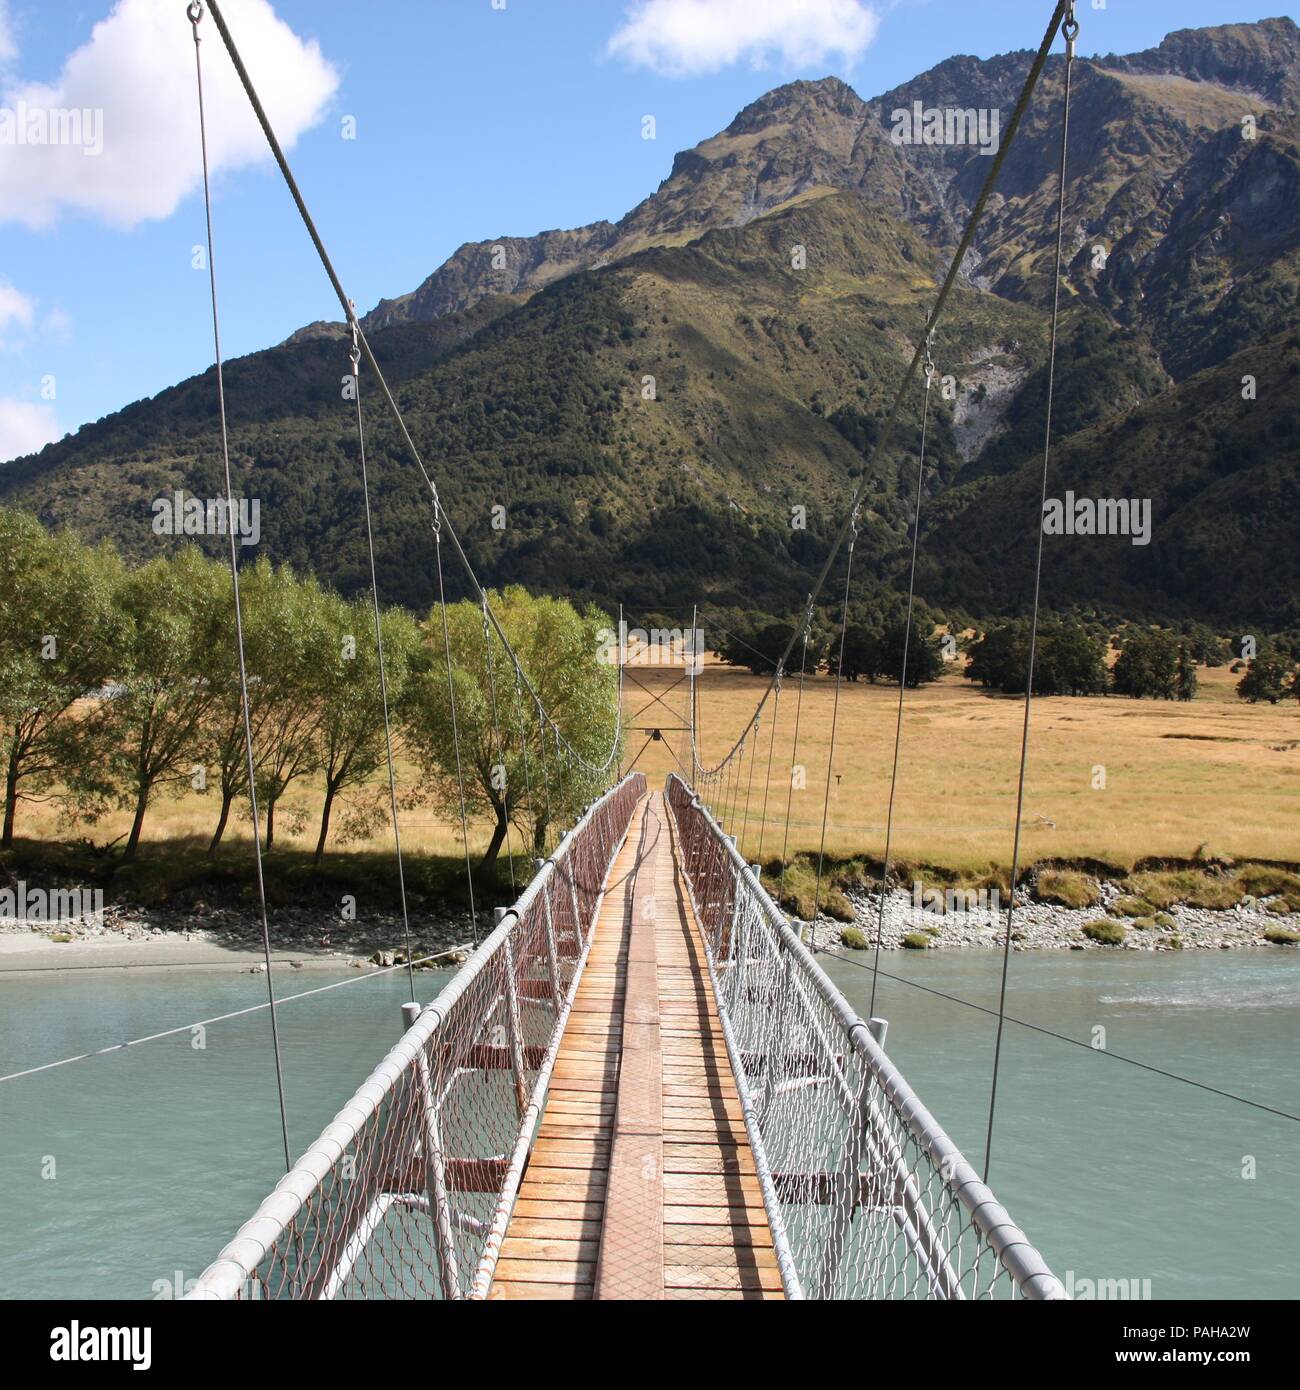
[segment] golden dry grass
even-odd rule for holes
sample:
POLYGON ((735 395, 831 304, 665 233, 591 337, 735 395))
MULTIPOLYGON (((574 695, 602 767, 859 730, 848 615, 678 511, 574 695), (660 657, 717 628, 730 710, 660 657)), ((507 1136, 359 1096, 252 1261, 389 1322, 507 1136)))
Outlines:
MULTIPOLYGON (((1238 858, 1300 859, 1300 706, 1250 706, 1235 698, 1237 676, 1222 668, 1201 673, 1201 694, 1190 704, 1110 698, 1038 698, 1033 704, 1021 863, 1047 858, 1095 858, 1127 867, 1144 856, 1190 857, 1201 843, 1238 858), (1096 768, 1104 767, 1105 787, 1093 789, 1096 768)), ((907 692, 894 819, 894 856, 972 873, 1010 863, 1023 705, 1021 698, 990 695, 953 672, 931 687, 907 692)), ((896 687, 845 684, 841 691, 826 844, 837 855, 882 853, 897 707, 896 687)), ((788 680, 781 696, 761 852, 764 859, 781 852, 787 796, 791 798, 790 849, 816 849, 819 843, 835 682, 821 676, 805 684, 797 761, 807 767, 807 789, 789 792, 797 682, 788 680)), ((717 663, 705 663, 699 692, 701 755, 706 764, 723 757, 750 714, 766 680, 717 663)), ((745 827, 745 802, 750 804, 744 851, 758 858, 771 724, 769 701, 754 760, 749 749, 739 776, 722 785, 721 800, 737 802, 736 831, 745 827)), ((675 764, 668 746, 652 742, 638 764, 659 779, 675 764)), ((677 673, 665 670, 636 672, 652 691, 665 692, 677 673)), ((655 705, 637 722, 673 721, 664 705, 655 705)), ((685 711, 684 684, 664 697, 674 710, 685 711)))
MULTIPOLYGON (((1112 698, 1041 698, 1034 701, 1022 860, 1092 858, 1127 867, 1144 856, 1190 857, 1201 843, 1232 857, 1300 861, 1300 706, 1249 706, 1234 697, 1235 676, 1225 669, 1201 672, 1201 693, 1190 705, 1112 698), (1105 767, 1105 788, 1092 787, 1097 766, 1105 767)), ((931 687, 907 692, 892 846, 894 857, 978 875, 1010 862, 1023 701, 985 693, 953 672, 931 687)), ((739 772, 709 798, 737 803, 734 825, 750 858, 772 856, 782 853, 787 796, 790 800, 789 853, 818 849, 830 738, 834 683, 824 675, 805 682, 797 761, 806 768, 807 786, 789 793, 797 683, 789 680, 780 698, 765 823, 762 814, 772 724, 770 700, 759 737, 757 760, 748 748, 739 772)), ((835 856, 882 853, 898 692, 886 685, 845 684, 842 688, 825 846, 835 856)), ((642 665, 627 673, 624 708, 630 723, 626 756, 657 785, 688 756, 678 731, 646 745, 647 729, 685 723, 687 684, 680 669, 642 665)), ((707 658, 699 683, 701 755, 707 763, 723 756, 750 715, 766 681, 707 658)), ((218 808, 212 793, 159 801, 148 813, 144 842, 210 835, 218 808)), ((277 812, 277 843, 314 848, 320 791, 313 781, 296 784, 277 812), (288 830, 293 810, 305 817, 301 834, 288 830)), ((402 814, 403 848, 413 854, 460 855, 463 851, 458 827, 424 808, 402 814)), ((17 833, 40 840, 65 838, 53 808, 23 805, 17 833)), ((121 811, 88 831, 100 844, 127 832, 130 815, 121 811)), ((346 849, 384 851, 392 845, 387 827, 346 849)), ((471 852, 485 847, 490 827, 482 823, 470 826, 471 852)), ((398 784, 411 789, 419 772, 403 762, 398 784)), ((248 822, 233 820, 227 836, 247 838, 248 822)))

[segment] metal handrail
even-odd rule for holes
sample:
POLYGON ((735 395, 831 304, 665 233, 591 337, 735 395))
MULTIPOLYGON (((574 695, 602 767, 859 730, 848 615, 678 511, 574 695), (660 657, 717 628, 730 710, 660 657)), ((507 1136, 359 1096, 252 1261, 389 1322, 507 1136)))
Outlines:
MULTIPOLYGON (((987 1246, 1022 1298, 1063 1299, 1066 1291, 1035 1248, 925 1106, 860 1017, 803 944, 731 839, 681 778, 670 773, 665 795, 680 832, 686 876, 708 950, 719 1012, 731 1029, 730 1008, 740 989, 758 989, 785 972, 800 986, 794 996, 811 990, 842 1037, 843 1057, 834 1053, 835 1039, 825 1040, 816 1064, 826 1070, 817 1076, 837 1090, 845 1118, 854 1116, 854 1103, 862 1103, 862 1130, 846 1125, 843 1153, 853 1160, 847 1188, 887 1186, 895 1219, 931 1292, 940 1297, 966 1297, 961 1269, 950 1257, 951 1234, 939 1219, 891 1134, 890 1124, 901 1124, 929 1165, 922 1177, 941 1182, 950 1200, 959 1204, 978 1240, 987 1246), (734 938, 743 903, 765 928, 766 946, 747 937, 738 951, 734 938), (846 1059, 855 1056, 862 1070, 857 1091, 846 1059)), ((839 1275, 811 1268, 816 1260, 841 1256, 829 1236, 823 1249, 798 1251, 802 1296, 826 1296, 839 1275)), ((779 1190, 796 1186, 799 1175, 777 1174, 770 1191, 763 1187, 770 1223, 788 1227, 792 1203, 779 1190)), ((739 1047, 733 1065, 742 1094, 758 1096, 758 1080, 739 1047)), ((770 1159, 774 1149, 770 1104, 756 1119, 760 1142, 750 1145, 770 1159)), ((764 1058, 763 1095, 771 1096, 780 1053, 772 1052, 764 1058)), ((851 1223, 859 1202, 858 1191, 850 1191, 839 1225, 851 1223)), ((834 1179, 804 1173, 804 1186, 820 1180, 835 1190, 834 1179)), ((879 1291, 859 1291, 849 1296, 880 1296, 879 1291)), ((809 1000, 801 1010, 806 1024, 809 1000)))
MULTIPOLYGON (((380 1231, 412 1248, 403 1273, 422 1288, 435 1265, 442 1297, 482 1297, 489 1282, 574 993, 581 975, 606 878, 646 786, 643 773, 632 773, 590 806, 466 964, 417 1018, 342 1109, 196 1281, 190 1299, 237 1299, 257 1290, 278 1297, 316 1298, 340 1295, 380 1231), (509 1102, 520 1106, 509 1124, 515 1135, 509 1160, 490 1153, 456 1158, 454 1146, 484 1142, 483 1133, 501 1129, 504 1088, 490 1090, 482 1056, 503 1051, 483 1039, 505 1028, 514 1083, 509 1102), (550 1000, 539 989, 523 998, 533 1012, 550 1010, 545 1048, 524 1049, 518 1021, 522 986, 547 986, 550 1000), (477 1175, 472 1192, 493 1202, 482 1216, 451 1207, 458 1170, 477 1175), (571 976, 562 986, 556 974, 556 921, 568 917, 575 937, 571 976), (469 1102, 496 1108, 492 1115, 460 1114, 453 1102, 469 1081, 482 1088, 469 1102), (371 1179, 371 1192, 353 1196, 344 1164, 346 1159, 371 1179), (412 1170, 424 1173, 428 1195, 410 1191, 403 1179, 412 1170), (421 1228, 395 1232, 384 1223, 406 1221, 421 1228), (483 1174, 501 1174, 494 1189, 486 1188, 483 1174), (586 883, 577 882, 583 859, 588 871, 586 883), (543 1057, 529 1067, 528 1054, 540 1050, 543 1057)), ((372 1297, 391 1293, 393 1256, 388 1252, 368 1273, 372 1297)))

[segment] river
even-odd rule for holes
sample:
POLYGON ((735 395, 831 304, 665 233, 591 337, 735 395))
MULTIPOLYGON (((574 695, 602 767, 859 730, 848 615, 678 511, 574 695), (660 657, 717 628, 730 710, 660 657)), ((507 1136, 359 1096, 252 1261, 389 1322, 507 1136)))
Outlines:
MULTIPOLYGON (((1291 1297, 1300 1279, 1300 1125, 1120 1061, 1116 1053, 1300 1114, 1300 952, 1237 951, 1230 953, 1023 953, 1012 957, 1008 1014, 1086 1043, 1103 1027, 1105 1050, 1076 1046, 1010 1022, 1006 1027, 990 1183, 1060 1276, 1082 1290, 1084 1280, 1126 1279, 1155 1297, 1291 1297)), ((283 1160, 267 1011, 261 1011, 0 1084, 0 1298, 157 1297, 198 1274, 282 1173, 283 1160)), ((0 1074, 258 1004, 265 998, 265 977, 187 970, 73 971, 0 982, 0 1074)), ((882 968, 910 983, 881 977, 875 1008, 890 1020, 888 1049, 925 1102, 977 1167, 982 1165, 995 1020, 942 994, 995 1008, 1000 960, 991 952, 886 953, 882 968)), ((346 986, 285 1003, 279 1011, 291 1145, 300 1154, 399 1035, 406 976, 314 971, 276 975, 281 995, 347 980, 346 986)), ((872 981, 861 964, 821 957, 831 975, 865 1015, 872 981)), ((416 976, 421 998, 432 998, 446 974, 416 976)))

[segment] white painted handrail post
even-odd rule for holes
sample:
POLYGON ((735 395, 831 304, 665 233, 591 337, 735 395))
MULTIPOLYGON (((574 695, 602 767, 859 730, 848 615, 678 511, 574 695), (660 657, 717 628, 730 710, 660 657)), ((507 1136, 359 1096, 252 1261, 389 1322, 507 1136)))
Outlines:
POLYGON ((507 1014, 510 1048, 518 1115, 522 1118, 528 1103, 528 1094, 516 973, 517 965, 513 940, 508 937, 505 943, 504 958, 506 977, 507 1014))
MULTIPOLYGON (((444 1162, 427 1056, 422 1044, 416 1055, 416 1062, 426 1185, 437 1236, 438 1269, 441 1289, 445 1300, 453 1301, 461 1299, 458 1264, 444 1162)), ((402 1004, 402 1012, 409 1029, 415 1022, 422 1010, 414 1001, 402 1004)), ((436 1030, 433 1039, 438 1037, 436 1030)))

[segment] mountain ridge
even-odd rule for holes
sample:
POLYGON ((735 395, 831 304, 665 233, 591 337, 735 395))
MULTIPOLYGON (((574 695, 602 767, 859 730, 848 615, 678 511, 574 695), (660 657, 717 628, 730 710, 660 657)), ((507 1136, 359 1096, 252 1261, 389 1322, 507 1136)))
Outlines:
MULTIPOLYGON (((870 103, 837 77, 785 84, 750 103, 721 131, 678 155, 661 186, 618 221, 464 246, 410 294, 382 302, 362 321, 475 564, 489 582, 516 581, 659 612, 702 598, 720 612, 785 614, 799 603, 864 469, 989 160, 972 147, 896 143, 888 121, 896 107, 1014 98, 1031 55, 951 58, 870 103), (510 522, 494 531, 491 506, 503 506, 510 522)), ((1265 478, 1278 499, 1297 460, 1294 377, 1267 371, 1266 432, 1230 420, 1237 455, 1206 459, 1202 400, 1229 398, 1242 356, 1273 340, 1289 367, 1289 336, 1300 323, 1300 116, 1289 105, 1300 86, 1300 30, 1283 20, 1174 34, 1147 53, 1082 63, 1076 81, 1056 426, 1063 458, 1084 477, 1142 479, 1107 469, 1108 454, 1133 447, 1171 515, 1189 518, 1204 564, 1227 578, 1217 589, 1197 582, 1190 557, 1140 570, 1111 552, 1074 570, 1059 600, 1180 615, 1193 595, 1201 616, 1228 623, 1292 621, 1287 600, 1266 572, 1291 573, 1272 519, 1257 563, 1229 563, 1256 518, 1244 479, 1265 478), (1209 512, 1193 505, 1198 494, 1221 499, 1222 556, 1209 512), (1251 83, 1276 95, 1269 110, 1238 86, 1251 83), (1249 449, 1270 449, 1269 470, 1256 473, 1249 449)), ((1041 450, 1062 59, 1051 60, 935 344, 944 385, 931 413, 922 541, 950 559, 950 574, 924 567, 931 598, 957 611, 1011 611, 1023 598, 1020 571, 986 538, 1000 511, 1024 527, 1024 476, 1041 450)), ((352 409, 338 398, 346 348, 342 324, 319 322, 226 367, 232 449, 241 491, 264 497, 264 546, 346 590, 365 584, 352 409)), ((119 543, 132 558, 151 553, 148 501, 177 487, 218 488, 210 370, 0 469, 0 499, 119 543)), ((400 441, 371 400, 368 430, 384 597, 422 607, 433 595, 428 504, 400 441)), ((857 574, 882 600, 904 577, 920 421, 920 394, 907 400, 892 447, 870 464, 857 574)))

